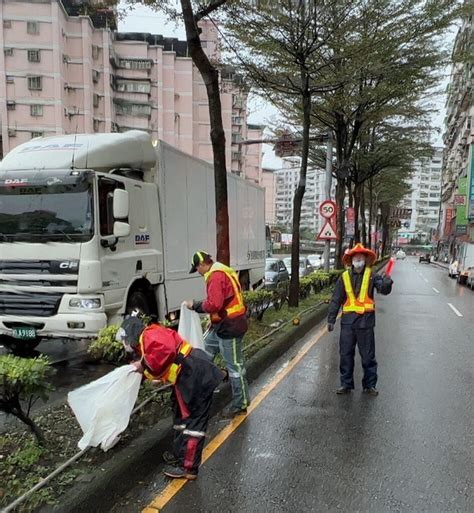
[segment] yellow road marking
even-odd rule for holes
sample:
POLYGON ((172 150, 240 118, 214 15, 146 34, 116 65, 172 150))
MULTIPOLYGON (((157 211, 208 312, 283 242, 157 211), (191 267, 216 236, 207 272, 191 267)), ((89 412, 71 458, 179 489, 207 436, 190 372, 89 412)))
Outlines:
MULTIPOLYGON (((204 449, 202 460, 203 465, 214 453, 261 403, 296 366, 303 358, 327 332, 327 328, 324 328, 311 340, 307 342, 291 361, 285 366, 281 368, 268 384, 267 383, 252 401, 246 416, 240 416, 236 417, 214 437, 204 449)), ((184 487, 187 482, 185 479, 177 479, 172 481, 166 487, 147 507, 142 510, 142 513, 159 513, 174 496, 184 487)))

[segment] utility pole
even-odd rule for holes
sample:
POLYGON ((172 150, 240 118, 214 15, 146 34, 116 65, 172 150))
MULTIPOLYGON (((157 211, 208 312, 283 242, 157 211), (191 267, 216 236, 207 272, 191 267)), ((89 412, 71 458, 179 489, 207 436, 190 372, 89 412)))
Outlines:
MULTIPOLYGON (((331 198, 332 172, 333 142, 332 130, 328 130, 327 143, 326 166, 325 194, 326 200, 330 200, 331 198)), ((330 258, 330 240, 325 240, 324 261, 324 268, 326 272, 329 272, 329 268, 330 264, 329 260, 330 258)))

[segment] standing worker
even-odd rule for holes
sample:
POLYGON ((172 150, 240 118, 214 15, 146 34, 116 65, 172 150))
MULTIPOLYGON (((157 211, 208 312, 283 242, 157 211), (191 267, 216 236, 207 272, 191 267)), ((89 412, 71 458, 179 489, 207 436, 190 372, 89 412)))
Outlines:
POLYGON ((206 352, 192 347, 173 330, 157 324, 146 325, 137 317, 129 316, 123 322, 117 334, 117 339, 123 343, 127 353, 133 354, 140 359, 131 364, 150 381, 158 380, 172 385, 173 424, 175 432, 173 447, 173 453, 166 451, 162 457, 167 464, 162 473, 171 478, 184 478, 190 480, 196 480, 201 458, 214 390, 223 379, 223 373, 214 365, 206 352))
POLYGON ((353 249, 346 251, 343 257, 343 264, 352 268, 345 270, 336 284, 335 290, 329 307, 328 322, 328 332, 333 331, 339 310, 342 305, 342 311, 340 341, 340 388, 337 389, 336 394, 346 394, 355 388, 353 376, 355 349, 358 345, 364 373, 362 384, 364 392, 374 396, 378 396, 377 383, 377 362, 375 358, 375 337, 374 333, 375 317, 374 288, 383 295, 390 294, 393 282, 389 276, 383 276, 373 273, 371 267, 376 259, 375 253, 361 244, 357 244, 353 249))
POLYGON ((205 339, 205 350, 214 358, 219 352, 225 361, 232 388, 233 399, 231 411, 231 416, 246 414, 250 402, 243 355, 242 340, 248 328, 248 324, 242 292, 237 273, 231 268, 218 262, 214 262, 209 254, 200 250, 193 255, 190 273, 199 272, 205 279, 207 290, 207 298, 203 301, 186 301, 187 307, 197 312, 210 314, 211 326, 205 339))

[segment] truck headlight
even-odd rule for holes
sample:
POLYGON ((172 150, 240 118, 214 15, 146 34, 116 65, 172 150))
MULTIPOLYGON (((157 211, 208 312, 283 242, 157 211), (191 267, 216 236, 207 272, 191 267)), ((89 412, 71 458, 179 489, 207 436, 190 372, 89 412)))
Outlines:
POLYGON ((91 309, 99 309, 101 306, 101 300, 98 298, 72 298, 69 302, 69 306, 74 308, 91 309))

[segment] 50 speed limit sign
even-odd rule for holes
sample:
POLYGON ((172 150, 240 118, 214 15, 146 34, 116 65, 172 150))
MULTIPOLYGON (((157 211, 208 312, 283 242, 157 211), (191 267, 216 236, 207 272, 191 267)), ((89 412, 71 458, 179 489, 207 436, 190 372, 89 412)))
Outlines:
POLYGON ((335 215, 336 209, 336 205, 333 201, 329 200, 327 200, 320 204, 320 213, 324 218, 329 219, 335 215))

